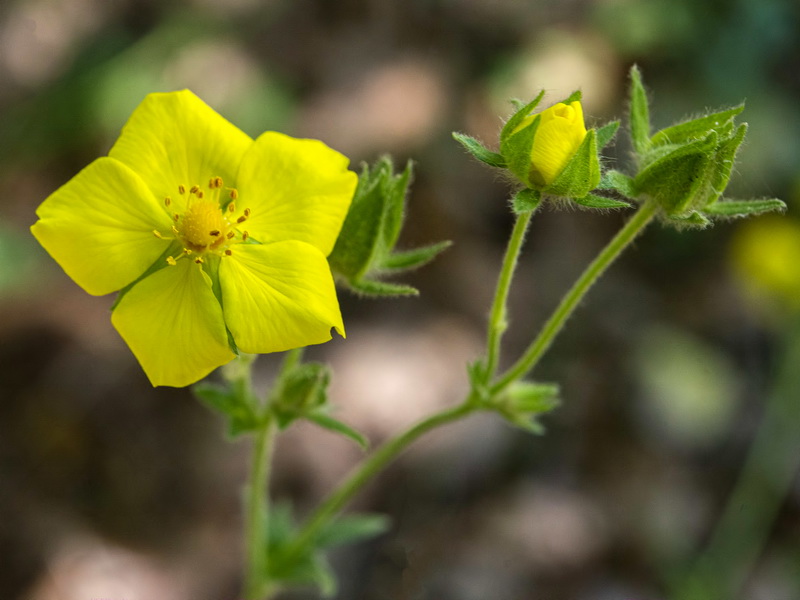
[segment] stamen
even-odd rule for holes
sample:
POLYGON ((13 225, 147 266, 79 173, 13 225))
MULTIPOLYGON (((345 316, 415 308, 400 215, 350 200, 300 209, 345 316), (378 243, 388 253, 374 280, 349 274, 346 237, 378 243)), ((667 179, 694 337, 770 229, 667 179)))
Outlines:
POLYGON ((198 199, 202 199, 204 195, 203 191, 202 190, 198 190, 196 194, 198 199))
POLYGON ((157 230, 153 230, 153 233, 156 238, 161 239, 165 239, 162 234, 158 231, 157 230))
POLYGON ((235 211, 235 204, 234 202, 230 202, 228 206, 228 212, 232 213, 233 212, 235 211))
POLYGON ((217 177, 212 178, 213 185, 209 187, 216 188, 222 188, 223 186, 223 181, 221 177, 217 176, 217 177))
POLYGON ((218 230, 213 230, 209 232, 209 236, 210 235, 215 237, 220 235, 220 231, 218 230))
POLYGON ((239 224, 247 220, 247 216, 245 215, 243 215, 239 217, 236 222, 239 224))
POLYGON ((232 231, 231 231, 226 235, 227 239, 232 239, 235 235, 236 234, 232 231))
POLYGON ((170 196, 166 196, 164 200, 165 206, 169 207, 171 203, 171 198, 170 196))
POLYGON ((244 216, 249 218, 250 214, 251 214, 251 210, 249 208, 245 208, 244 212, 244 216))
POLYGON ((230 249, 226 249, 224 252, 225 255, 227 256, 231 256, 232 254, 232 250, 230 249))
POLYGON ((197 264, 203 264, 204 261, 203 261, 202 257, 197 257, 194 262, 197 264))
POLYGON ((233 187, 230 191, 230 197, 233 201, 234 200, 238 199, 238 191, 234 188, 233 187))
POLYGON ((180 195, 184 195, 186 191, 184 185, 180 184, 178 187, 178 190, 180 195))
POLYGON ((176 266, 177 262, 172 256, 168 256, 166 259, 166 262, 171 266, 176 266))
POLYGON ((179 221, 180 217, 181 216, 177 213, 175 213, 173 218, 176 222, 179 221))
POLYGON ((242 240, 243 242, 247 240, 249 236, 249 235, 248 231, 243 231, 242 234, 242 240))
POLYGON ((174 226, 172 226, 171 229, 173 233, 177 236, 179 236, 180 235, 178 229, 174 226))
POLYGON ((199 186, 197 185, 193 185, 189 190, 191 194, 196 194, 199 190, 199 186))

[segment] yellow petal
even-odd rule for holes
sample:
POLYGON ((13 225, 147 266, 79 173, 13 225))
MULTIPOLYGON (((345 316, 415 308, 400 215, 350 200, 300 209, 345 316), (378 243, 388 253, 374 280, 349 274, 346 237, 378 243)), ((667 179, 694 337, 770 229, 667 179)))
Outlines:
POLYGON ((297 241, 286 241, 267 245, 245 244, 233 246, 232 255, 221 260, 219 275, 222 292, 225 320, 239 349, 249 353, 263 353, 281 351, 325 342, 331 339, 332 326, 344 337, 344 328, 332 276, 325 257, 318 249, 306 243, 297 241))
POLYGON ((135 110, 109 154, 128 165, 141 176, 150 187, 154 195, 162 201, 167 196, 171 197, 175 210, 180 213, 186 206, 178 193, 178 186, 183 185, 187 190, 195 184, 207 189, 210 177, 220 176, 226 186, 231 186, 243 155, 253 143, 252 139, 217 113, 190 91, 185 90, 177 92, 149 94, 135 110))
POLYGON ((237 203, 238 214, 247 207, 251 210, 249 220, 241 227, 262 243, 290 240, 300 240, 316 247, 326 256, 331 252, 349 207, 357 182, 356 173, 347 170, 349 159, 317 140, 295 139, 276 132, 266 132, 258 138, 243 159, 237 179, 240 194, 237 203))
POLYGON ((531 152, 532 171, 531 178, 537 185, 548 185, 554 181, 577 151, 587 133, 584 123, 581 103, 576 101, 568 105, 559 103, 542 112, 540 121, 536 131, 531 152))
POLYGON ((116 160, 104 157, 94 161, 44 201, 37 210, 38 221, 31 228, 32 233, 71 278, 90 294, 101 295, 118 290, 135 280, 167 249, 170 241, 156 238, 153 231, 169 232, 171 222, 164 208, 153 196, 143 181, 130 169, 116 160))
POLYGON ((218 367, 230 361, 234 356, 227 343, 227 335, 220 305, 212 291, 210 279, 201 268, 189 259, 182 259, 174 266, 161 269, 139 282, 123 297, 112 314, 112 323, 134 353, 152 384, 181 387, 194 383, 218 367))

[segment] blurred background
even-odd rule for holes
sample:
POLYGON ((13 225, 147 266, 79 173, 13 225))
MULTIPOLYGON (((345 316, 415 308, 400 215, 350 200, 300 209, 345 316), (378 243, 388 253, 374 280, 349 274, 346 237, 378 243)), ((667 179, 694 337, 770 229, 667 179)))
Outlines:
MULTIPOLYGON (((450 238, 455 244, 440 259, 405 279, 421 290, 421 298, 373 301, 340 294, 349 336, 314 349, 310 355, 333 364, 337 416, 367 433, 374 445, 429 412, 459 401, 467 389, 464 365, 481 354, 486 317, 511 220, 506 182, 467 156, 449 135, 459 129, 493 146, 512 97, 528 100, 544 87, 552 103, 580 87, 590 126, 625 116, 627 68, 638 62, 654 101, 651 112, 655 127, 746 99, 750 130, 727 196, 780 197, 789 203, 788 214, 720 224, 707 231, 679 233, 653 224, 593 290, 533 376, 562 384, 563 406, 544 419, 546 435, 532 438, 486 415, 440 430, 424 439, 357 498, 354 508, 391 514, 394 528, 380 538, 333 554, 342 600, 800 599, 800 223, 800 5, 794 0, 338 0, 3 0, 0 11, 0 598, 34 600, 235 600, 240 598, 240 488, 247 472, 248 442, 226 443, 220 422, 183 389, 153 389, 108 320, 113 297, 92 298, 72 283, 28 234, 38 204, 91 161, 107 152, 130 113, 148 92, 189 88, 252 136, 268 129, 320 139, 351 157, 354 167, 386 153, 417 164, 403 243, 410 247, 450 238)), ((627 214, 544 210, 535 216, 513 290, 504 364, 516 358, 574 279, 625 220, 627 214)), ((297 425, 280 441, 272 493, 306 513, 360 457, 359 449, 319 429, 297 425)), ((624 170, 630 145, 623 130, 605 158, 624 170)), ((280 357, 264 356, 257 362, 259 385, 266 387, 280 357)), ((314 599, 317 592, 300 590, 281 598, 314 599)))

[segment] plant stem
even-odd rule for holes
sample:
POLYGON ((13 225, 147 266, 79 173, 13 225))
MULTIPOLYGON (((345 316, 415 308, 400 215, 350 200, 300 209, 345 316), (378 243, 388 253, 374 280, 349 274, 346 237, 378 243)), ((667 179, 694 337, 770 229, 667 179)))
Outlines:
POLYGON ((500 357, 500 347, 502 336, 507 327, 507 300, 511 283, 517 264, 520 251, 534 210, 518 215, 509 241, 499 277, 491 310, 487 336, 487 352, 485 370, 487 384, 494 374, 500 357))
POLYGON ((315 536, 375 474, 382 470, 413 442, 427 432, 438 427, 455 421, 475 411, 478 407, 471 403, 466 402, 455 407, 444 410, 421 421, 408 430, 387 441, 362 463, 356 467, 342 484, 330 494, 327 498, 307 520, 289 552, 289 556, 298 556, 312 543, 315 536))
POLYGON ((657 209, 655 202, 647 199, 633 216, 587 268, 564 297, 559 305, 536 338, 517 362, 504 373, 490 389, 492 394, 497 394, 515 381, 525 376, 535 365, 549 347, 581 300, 591 287, 610 265, 654 217, 657 209))
POLYGON ((268 558, 265 532, 267 531, 269 514, 269 502, 268 485, 270 474, 272 448, 274 443, 274 425, 272 419, 268 419, 263 427, 257 432, 254 443, 249 483, 246 488, 246 507, 244 527, 246 545, 245 600, 259 600, 264 597, 264 591, 267 583, 265 574, 268 558))

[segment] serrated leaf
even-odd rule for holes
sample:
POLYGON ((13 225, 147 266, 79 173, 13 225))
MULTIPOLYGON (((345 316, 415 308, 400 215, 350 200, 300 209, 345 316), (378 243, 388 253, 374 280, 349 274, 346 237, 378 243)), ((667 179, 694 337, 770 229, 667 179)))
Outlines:
POLYGON ((533 211, 538 207, 541 202, 541 192, 529 188, 525 188, 515 193, 511 200, 512 209, 515 214, 520 214, 533 211))
MULTIPOLYGON (((504 125, 501 131, 500 136, 501 147, 502 149, 502 144, 515 130, 522 122, 526 118, 532 113, 544 97, 545 92, 543 89, 536 97, 534 100, 520 107, 517 107, 517 110, 504 125)), ((501 152, 505 157, 505 154, 501 148, 501 152)))
POLYGON ((364 435, 342 422, 328 415, 321 412, 314 412, 307 415, 305 418, 321 427, 342 435, 354 441, 364 450, 369 446, 369 441, 364 435))
POLYGON ((612 121, 596 130, 597 142, 598 151, 601 151, 609 144, 614 137, 620 125, 620 121, 612 121))
POLYGON ((634 179, 618 171, 610 170, 605 173, 599 186, 599 189, 614 190, 627 198, 635 199, 637 195, 634 186, 634 179))
POLYGON ((435 258, 441 252, 453 244, 449 240, 410 250, 395 252, 385 258, 380 266, 381 270, 389 270, 398 272, 417 268, 426 264, 435 258))
POLYGON ((475 158, 493 167, 504 168, 506 165, 505 160, 501 154, 491 151, 486 148, 475 138, 453 131, 452 135, 455 140, 461 143, 470 154, 475 158))
POLYGON ((582 198, 571 198, 572 201, 584 207, 598 209, 609 209, 628 208, 632 205, 623 201, 603 197, 592 194, 589 194, 582 198))
POLYGON ((721 136, 727 135, 727 131, 732 130, 731 123, 735 116, 741 113, 744 108, 744 103, 735 107, 683 122, 661 130, 653 135, 651 141, 653 145, 672 144, 678 144, 704 137, 713 130, 721 136))
POLYGON ((710 217, 729 218, 743 217, 776 211, 781 212, 786 210, 786 204, 782 201, 778 199, 760 199, 756 200, 721 200, 705 208, 704 212, 710 217))
POLYGON ((630 120, 631 136, 634 148, 637 153, 641 155, 646 153, 650 148, 650 122, 648 101, 646 92, 643 86, 640 72, 637 66, 633 65, 630 71, 631 86, 630 93, 630 120))
POLYGON ((391 520, 387 515, 367 513, 341 516, 326 527, 315 537, 315 547, 322 548, 333 547, 352 543, 379 535, 387 531, 391 526, 391 520))
POLYGON ((360 280, 358 281, 348 282, 349 287, 355 292, 366 296, 377 297, 419 296, 419 291, 415 288, 408 285, 391 283, 373 280, 360 280))

